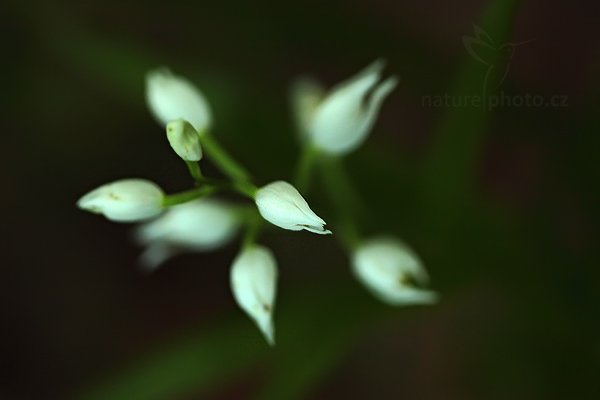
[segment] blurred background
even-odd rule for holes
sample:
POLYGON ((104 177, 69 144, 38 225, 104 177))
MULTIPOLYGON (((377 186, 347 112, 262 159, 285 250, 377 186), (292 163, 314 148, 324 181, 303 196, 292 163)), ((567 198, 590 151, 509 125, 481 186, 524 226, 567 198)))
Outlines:
MULTIPOLYGON (((0 365, 0 399, 600 399, 598 195, 600 135, 600 6, 594 1, 491 0, 429 1, 406 0, 267 2, 221 1, 215 2, 98 1, 62 2, 2 2, 3 140, 0 150, 0 178, 3 188, 0 365), (125 177, 149 178, 172 193, 190 187, 186 169, 168 147, 162 130, 146 110, 143 79, 147 70, 164 65, 201 86, 215 112, 215 136, 263 183, 292 175, 299 148, 289 104, 289 87, 295 77, 310 73, 329 86, 346 79, 380 56, 387 60, 387 73, 400 75, 401 83, 387 101, 368 142, 344 161, 368 211, 360 220, 365 235, 392 233, 409 242, 422 257, 443 300, 436 306, 395 308, 379 303, 350 276, 348 257, 332 237, 274 230, 260 239, 276 253, 281 275, 276 315, 278 345, 269 349, 253 324, 236 306, 229 291, 228 268, 238 249, 238 242, 212 254, 177 256, 152 275, 142 275, 135 262, 141 250, 131 242, 131 225, 115 224, 76 209, 75 202, 85 192, 105 182, 125 177), (451 100, 481 94, 489 65, 494 67, 485 96, 505 96, 507 103, 493 108, 451 100), (527 93, 537 98, 537 106, 520 103, 527 93)), ((306 198, 325 220, 334 212, 318 184, 306 198)))

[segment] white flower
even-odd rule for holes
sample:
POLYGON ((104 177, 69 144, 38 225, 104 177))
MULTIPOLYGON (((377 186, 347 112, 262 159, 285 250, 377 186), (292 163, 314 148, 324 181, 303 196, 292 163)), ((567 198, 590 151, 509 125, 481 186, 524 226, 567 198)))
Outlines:
POLYGON ((275 225, 288 230, 298 231, 303 229, 320 234, 330 234, 331 231, 324 229, 325 221, 315 214, 310 208, 307 203, 297 190, 289 183, 282 181, 276 181, 261 188, 256 192, 255 201, 259 211, 263 218, 275 225))
POLYGON ((202 135, 211 125, 211 110, 201 91, 186 79, 173 74, 167 69, 162 68, 148 73, 146 80, 146 98, 151 111, 157 120, 164 126, 171 121, 179 119, 183 119, 187 121, 202 135))
POLYGON ((206 199, 200 199, 171 207, 159 218, 139 226, 136 230, 136 240, 147 247, 140 258, 141 265, 147 270, 153 270, 171 256, 180 252, 188 251, 197 252, 214 250, 224 245, 232 239, 239 228, 240 221, 231 207, 219 201, 206 199))
POLYGON ((142 179, 124 179, 103 185, 80 198, 76 204, 80 208, 95 213, 102 214, 109 220, 121 222, 132 222, 147 219, 155 216, 159 214, 163 211, 162 203, 164 194, 160 187, 152 182, 142 179))
POLYGON ((184 160, 196 162, 202 158, 202 152, 198 132, 186 121, 182 119, 178 119, 168 123, 166 127, 166 132, 169 143, 178 156, 184 160))
POLYGON ((352 265, 355 276, 381 300, 393 305, 418 304, 426 304, 435 302, 437 298, 435 292, 419 288, 428 283, 428 276, 416 254, 402 242, 391 238, 376 238, 361 244, 352 256, 352 265))
POLYGON ((275 258, 270 250, 262 246, 253 246, 244 250, 236 257, 231 268, 230 277, 232 292, 237 303, 255 322, 264 335, 269 344, 274 345, 274 335, 273 316, 276 293, 277 268, 275 258))
POLYGON ((357 148, 365 140, 375 121, 380 108, 384 99, 397 85, 397 78, 391 76, 379 84, 384 61, 378 60, 349 80, 338 85, 329 91, 316 106, 314 101, 321 96, 320 92, 314 84, 303 84, 298 87, 295 92, 298 97, 294 101, 297 115, 304 120, 299 123, 307 131, 310 138, 316 147, 330 154, 346 154, 357 148))

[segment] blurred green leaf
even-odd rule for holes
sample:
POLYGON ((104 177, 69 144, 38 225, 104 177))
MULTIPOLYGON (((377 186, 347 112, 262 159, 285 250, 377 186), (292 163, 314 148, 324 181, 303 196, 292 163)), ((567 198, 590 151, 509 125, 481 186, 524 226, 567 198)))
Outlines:
POLYGON ((153 400, 170 399, 179 394, 204 392, 255 364, 262 359, 270 357, 274 372, 259 399, 295 399, 312 387, 341 360, 361 329, 370 326, 369 319, 378 317, 389 310, 372 299, 349 278, 342 279, 322 281, 308 292, 302 287, 290 294, 283 294, 276 315, 276 347, 269 348, 252 322, 244 317, 216 328, 208 332, 201 330, 190 332, 183 337, 173 339, 169 345, 146 356, 94 386, 90 386, 75 398, 82 400, 121 399, 153 400), (352 311, 339 313, 339 304, 352 311), (331 301, 333 293, 337 301, 331 301))
POLYGON ((497 46, 497 51, 491 52, 486 48, 485 63, 479 57, 473 57, 469 49, 465 49, 464 58, 452 87, 448 94, 449 104, 445 104, 445 112, 435 134, 432 147, 424 169, 423 188, 428 214, 435 218, 442 217, 452 217, 457 212, 470 190, 473 178, 472 174, 478 170, 474 167, 480 156, 482 140, 488 129, 487 125, 491 115, 484 103, 479 106, 468 104, 473 97, 479 97, 482 101, 495 91, 505 72, 504 55, 499 47, 508 42, 515 12, 519 4, 519 0, 496 0, 490 2, 479 28, 474 25, 474 31, 469 35, 476 36, 477 32, 485 32, 485 37, 491 37, 497 46))
POLYGON ((166 347, 144 357, 115 375, 96 385, 90 387, 75 398, 83 400, 129 400, 133 399, 146 400, 172 399, 176 395, 208 388, 241 371, 263 354, 268 348, 251 322, 241 318, 236 321, 217 328, 209 332, 203 330, 195 331, 174 340, 166 347))
POLYGON ((268 382, 256 398, 258 400, 299 399, 308 398, 308 392, 336 368, 349 353, 349 349, 354 344, 361 333, 368 329, 374 321, 389 309, 370 298, 365 292, 357 292, 359 286, 341 278, 342 284, 332 282, 317 289, 312 288, 309 295, 305 292, 294 299, 295 305, 287 308, 286 313, 278 322, 280 342, 273 355, 273 371, 268 382), (340 312, 340 304, 344 305, 345 312, 340 312), (334 296, 337 301, 330 301, 334 296))

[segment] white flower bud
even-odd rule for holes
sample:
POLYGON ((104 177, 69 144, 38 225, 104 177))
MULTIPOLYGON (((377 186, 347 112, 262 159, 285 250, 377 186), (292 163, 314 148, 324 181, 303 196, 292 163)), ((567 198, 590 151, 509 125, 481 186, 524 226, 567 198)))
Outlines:
POLYGON ((200 199, 171 207, 162 215, 158 218, 139 226, 136 230, 136 238, 139 243, 148 246, 140 258, 141 265, 148 271, 156 269, 160 264, 175 254, 188 251, 195 252, 210 251, 225 245, 234 237, 239 228, 240 222, 232 208, 226 204, 213 199, 200 199))
MULTIPOLYGON (((333 88, 314 109, 313 113, 303 112, 304 118, 307 119, 301 126, 307 126, 311 138, 315 146, 324 151, 331 154, 346 154, 357 148, 366 138, 374 123, 384 98, 397 86, 397 79, 393 76, 379 83, 381 72, 384 66, 384 61, 378 60, 349 80, 333 88)), ((303 96, 315 96, 318 92, 314 88, 309 92, 304 92, 303 96)), ((309 104, 310 97, 304 100, 304 104, 309 104)))
POLYGON ((244 250, 236 257, 231 268, 230 277, 231 286, 234 297, 239 306, 254 320, 270 345, 274 345, 274 335, 273 316, 276 293, 277 268, 275 258, 270 250, 262 246, 253 246, 244 250))
POLYGON ((103 185, 80 198, 76 204, 80 208, 95 213, 102 214, 109 220, 121 222, 131 222, 138 221, 150 218, 160 214, 163 210, 162 203, 164 194, 160 187, 152 182, 142 179, 124 179, 103 185))
POLYGON ((167 138, 171 146, 178 156, 185 161, 189 161, 198 162, 202 157, 202 152, 198 133, 188 122, 182 119, 178 119, 168 123, 166 129, 167 138))
POLYGON ((282 181, 276 181, 261 188, 256 192, 255 201, 259 211, 263 218, 275 225, 285 229, 296 231, 304 229, 314 233, 323 234, 331 234, 331 231, 324 229, 325 221, 315 214, 310 208, 305 200, 295 188, 289 183, 282 181))
POLYGON ((391 238, 376 238, 361 244, 352 256, 352 265, 355 276, 370 290, 383 301, 393 305, 420 304, 426 304, 436 302, 437 296, 435 292, 419 288, 428 284, 428 276, 416 254, 402 242, 391 238))
POLYGON ((189 122, 199 134, 203 134, 211 125, 211 110, 201 91, 185 78, 172 74, 169 70, 164 68, 148 72, 146 80, 146 98, 151 111, 157 120, 164 126, 171 121, 179 119, 183 119, 189 122))

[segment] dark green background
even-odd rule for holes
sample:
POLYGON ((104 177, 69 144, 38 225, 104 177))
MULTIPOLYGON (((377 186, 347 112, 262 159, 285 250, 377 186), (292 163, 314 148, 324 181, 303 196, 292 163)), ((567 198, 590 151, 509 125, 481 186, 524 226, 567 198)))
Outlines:
MULTIPOLYGON (((3 140, 0 149, 0 181, 3 187, 1 308, 0 399, 295 399, 594 399, 600 397, 598 210, 600 107, 600 9, 595 1, 310 1, 294 2, 60 2, 5 2, 1 7, 3 140), (368 143, 345 160, 366 208, 359 218, 366 234, 395 233, 413 245, 424 260, 442 300, 437 306, 397 309, 378 303, 350 277, 347 257, 333 238, 277 230, 260 239, 277 254, 281 276, 276 318, 278 346, 270 350, 229 294, 228 269, 238 244, 212 254, 177 257, 152 276, 141 275, 134 264, 139 251, 130 241, 130 229, 75 209, 76 198, 97 185, 126 176, 152 179, 169 191, 183 190, 190 184, 184 167, 170 150, 160 127, 152 120, 144 102, 144 73, 163 64, 195 81, 207 95, 215 114, 215 136, 252 171, 259 185, 291 175, 298 152, 288 101, 289 84, 297 76, 311 72, 329 86, 347 78, 379 56, 388 60, 388 72, 401 76, 401 83, 386 102, 368 143), (567 107, 500 107, 489 112, 479 107, 424 107, 423 96, 480 94, 486 67, 467 53, 461 37, 473 34, 473 24, 480 26, 499 44, 532 40, 516 48, 505 80, 495 89, 508 95, 566 96, 567 107)), ((317 184, 307 197, 314 209, 328 221, 335 212, 317 184)), ((506 52, 486 52, 495 65, 507 66, 506 52)))

